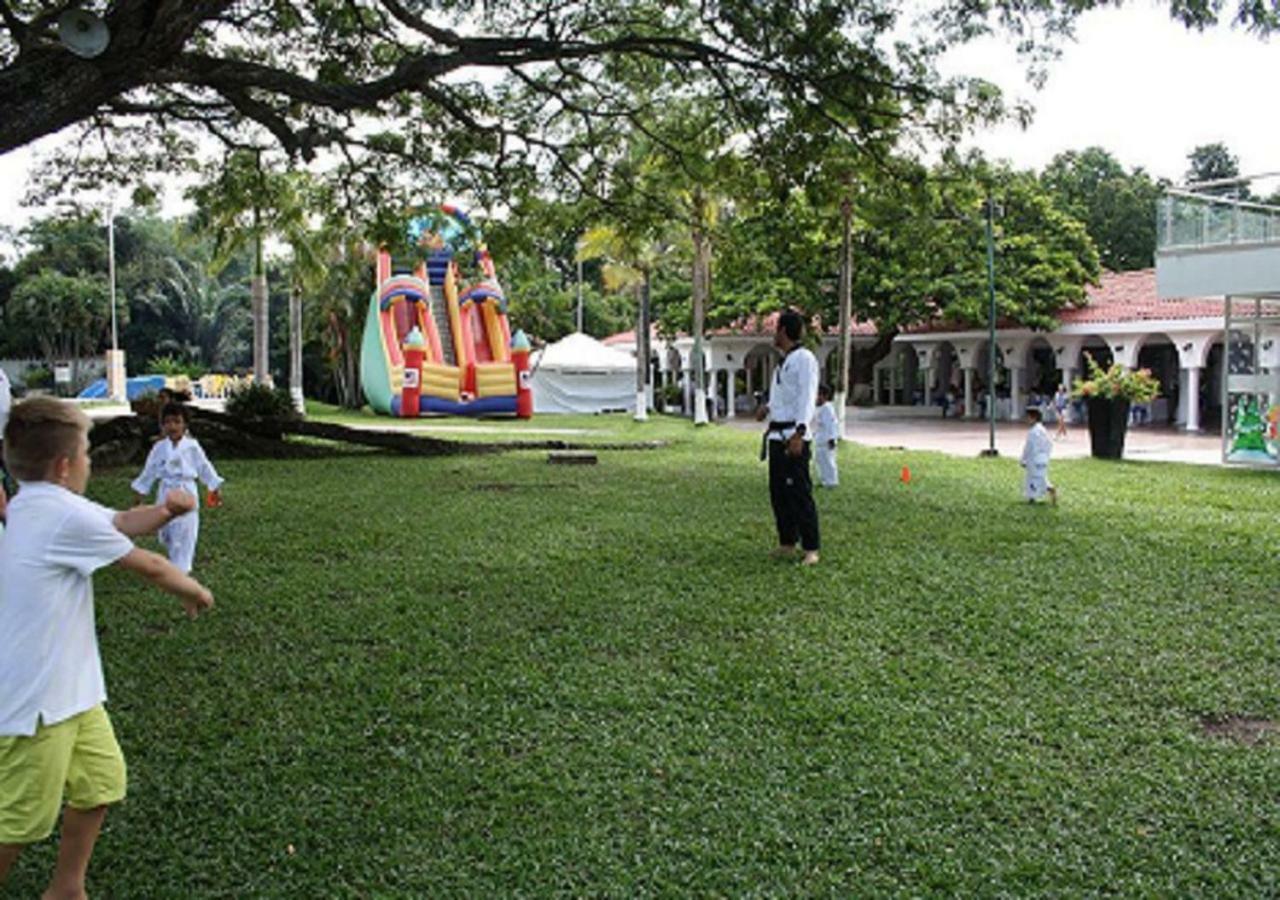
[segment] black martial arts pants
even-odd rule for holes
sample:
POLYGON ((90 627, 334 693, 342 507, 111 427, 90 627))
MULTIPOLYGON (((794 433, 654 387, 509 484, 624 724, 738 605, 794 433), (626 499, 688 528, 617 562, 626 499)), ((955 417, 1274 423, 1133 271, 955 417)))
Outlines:
POLYGON ((810 472, 811 447, 808 441, 803 442, 803 451, 798 457, 792 457, 786 454, 787 441, 768 441, 769 482, 770 494, 780 545, 793 546, 799 543, 805 551, 816 551, 820 549, 819 526, 817 510, 813 499, 810 472))

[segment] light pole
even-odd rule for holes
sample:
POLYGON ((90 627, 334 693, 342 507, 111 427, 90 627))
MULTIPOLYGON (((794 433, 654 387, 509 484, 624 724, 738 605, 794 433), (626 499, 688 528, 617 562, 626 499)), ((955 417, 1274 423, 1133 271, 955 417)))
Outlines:
POLYGON ((996 399, 995 383, 996 379, 996 299, 995 288, 993 220, 999 213, 988 191, 984 204, 989 302, 988 318, 989 322, 988 375, 987 393, 988 397, 989 445, 980 455, 986 457, 994 457, 999 456, 995 441, 996 399))
POLYGON ((584 318, 583 299, 583 261, 581 253, 581 239, 576 244, 577 268, 577 298, 576 321, 576 332, 583 333, 584 318))
POLYGON ((837 384, 834 393, 835 408, 840 434, 844 433, 847 411, 847 395, 849 383, 851 358, 851 297, 852 263, 851 227, 852 215, 852 178, 846 180, 846 193, 840 205, 842 224, 842 250, 838 289, 839 299, 839 331, 837 384))

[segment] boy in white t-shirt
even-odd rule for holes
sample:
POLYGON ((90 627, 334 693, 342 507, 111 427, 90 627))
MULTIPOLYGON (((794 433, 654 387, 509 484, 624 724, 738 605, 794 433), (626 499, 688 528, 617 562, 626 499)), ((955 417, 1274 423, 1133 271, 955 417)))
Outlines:
POLYGON ((8 497, 8 492, 12 491, 13 485, 9 483, 9 478, 3 458, 4 432, 12 404, 12 398, 10 382, 6 372, 0 366, 0 532, 5 518, 5 502, 8 497))
POLYGON ((833 405, 830 401, 832 396, 831 388, 824 384, 818 388, 814 426, 814 443, 819 485, 826 487, 834 487, 838 485, 837 447, 840 437, 838 419, 833 405))
POLYGON ((46 896, 85 896, 85 873, 108 806, 125 797, 125 762, 103 705, 106 694, 95 629, 92 573, 114 563, 180 598, 191 618, 214 604, 210 592, 157 554, 134 547, 129 537, 151 532, 195 508, 195 498, 183 492, 170 492, 162 504, 115 512, 82 497, 90 475, 87 416, 72 404, 41 396, 13 407, 5 434, 5 460, 22 487, 8 506, 8 529, 0 539, 0 885, 24 847, 51 834, 65 796, 66 801, 58 859, 46 896))

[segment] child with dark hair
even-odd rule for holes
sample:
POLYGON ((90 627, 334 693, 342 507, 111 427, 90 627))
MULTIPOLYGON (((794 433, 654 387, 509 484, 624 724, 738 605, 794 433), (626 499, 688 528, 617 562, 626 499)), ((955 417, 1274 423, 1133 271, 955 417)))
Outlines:
POLYGON ((1052 440, 1042 423, 1042 413, 1038 408, 1032 407, 1027 409, 1027 418, 1031 424, 1020 460, 1021 464, 1025 470, 1024 489, 1024 498, 1033 503, 1047 495, 1054 506, 1057 502, 1057 489, 1048 481, 1048 468, 1052 450, 1052 440))
MULTIPOLYGON (((188 412, 181 404, 170 402, 161 408, 161 425, 163 437, 154 444, 142 472, 131 484, 141 504, 154 483, 159 482, 159 497, 174 489, 183 490, 197 497, 196 480, 203 482, 208 491, 207 503, 212 508, 220 505, 223 480, 213 467, 196 439, 187 434, 188 412)), ((171 522, 159 531, 158 537, 167 550, 171 561, 184 573, 189 573, 192 567, 199 531, 199 513, 193 512, 171 522)))
POLYGON ((830 385, 822 384, 818 389, 813 440, 819 485, 826 487, 836 487, 839 482, 836 449, 840 439, 838 418, 831 400, 833 395, 830 385))

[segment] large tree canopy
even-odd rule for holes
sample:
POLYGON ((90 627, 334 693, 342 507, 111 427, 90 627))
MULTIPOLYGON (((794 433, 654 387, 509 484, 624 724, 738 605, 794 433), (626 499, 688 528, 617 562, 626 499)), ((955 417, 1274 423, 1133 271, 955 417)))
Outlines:
POLYGON ((1112 154, 1100 147, 1089 147, 1082 151, 1069 151, 1058 154, 1041 174, 1042 185, 1050 191, 1061 208, 1085 225, 1097 248, 1102 266, 1115 272, 1153 267, 1156 239, 1152 216, 1163 187, 1139 167, 1129 173, 1112 154))
MULTIPOLYGON (((637 95, 619 83, 634 83, 637 66, 664 82, 667 97, 699 93, 760 144, 795 153, 794 142, 834 128, 858 140, 905 125, 948 130, 975 114, 1000 113, 999 93, 979 81, 941 78, 934 63, 947 46, 999 28, 1018 34, 1025 48, 1046 48, 1092 0, 1035 4, 944 0, 912 20, 902 0, 712 0, 593 0, 584 3, 553 0, 319 0, 303 3, 274 0, 122 0, 90 2, 5 0, 0 9, 0 153, 73 125, 82 128, 77 154, 83 169, 135 161, 135 174, 188 162, 197 135, 212 136, 232 148, 276 144, 292 158, 308 160, 323 152, 336 170, 363 168, 373 160, 408 162, 419 179, 469 168, 478 175, 517 169, 530 160, 584 177, 609 133, 643 126, 654 94, 637 95), (103 14, 111 40, 100 56, 82 60, 57 41, 57 15, 74 6, 103 14)), ((1176 4, 1175 14, 1198 25, 1216 20, 1219 4, 1176 4)), ((1274 12, 1248 2, 1240 14, 1252 27, 1272 28, 1274 12)))

